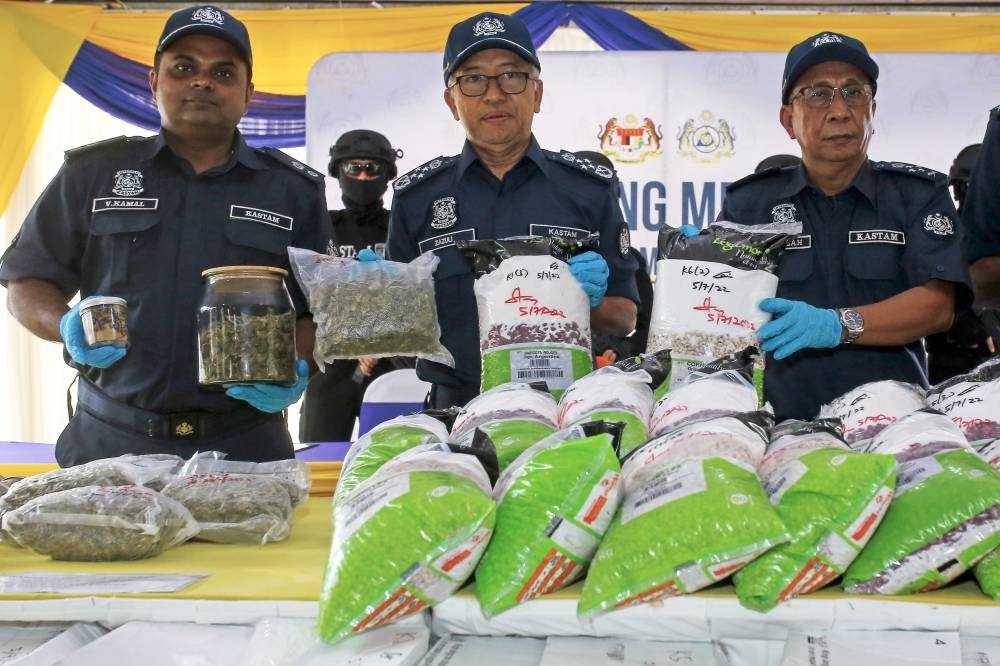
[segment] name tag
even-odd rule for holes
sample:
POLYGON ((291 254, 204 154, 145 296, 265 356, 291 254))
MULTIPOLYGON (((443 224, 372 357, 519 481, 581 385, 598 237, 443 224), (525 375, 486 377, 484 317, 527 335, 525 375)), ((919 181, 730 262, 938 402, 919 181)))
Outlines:
POLYGON ((552 225, 538 224, 531 224, 529 228, 529 234, 532 236, 537 236, 567 238, 575 240, 588 236, 591 232, 584 229, 552 225))
POLYGON ((853 231, 849 232, 849 244, 884 243, 890 244, 905 245, 905 235, 903 231, 889 230, 869 230, 865 231, 853 231))
POLYGON ((790 238, 786 241, 785 250, 792 250, 811 249, 811 235, 807 234, 801 234, 790 238))
POLYGON ((231 205, 230 219, 236 219, 257 222, 280 228, 291 232, 293 225, 293 218, 289 216, 261 209, 237 205, 231 205))
POLYGON ((152 198, 110 197, 112 198, 95 198, 92 203, 92 212, 100 212, 114 210, 156 210, 158 207, 158 199, 152 198))
POLYGON ((449 247, 454 246, 457 240, 476 240, 475 229, 464 229, 432 237, 418 242, 418 247, 421 253, 429 251, 437 251, 449 247))

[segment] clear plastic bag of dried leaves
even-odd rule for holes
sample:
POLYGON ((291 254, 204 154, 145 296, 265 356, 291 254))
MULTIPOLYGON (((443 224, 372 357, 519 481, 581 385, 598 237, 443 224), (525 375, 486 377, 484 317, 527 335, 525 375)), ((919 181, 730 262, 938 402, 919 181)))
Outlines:
POLYGON ((305 293, 317 328, 313 355, 321 368, 332 360, 366 357, 414 356, 454 367, 453 357, 441 343, 434 289, 433 273, 440 259, 430 251, 407 263, 380 261, 365 262, 322 254, 300 248, 289 248, 288 252, 295 277, 305 293))
POLYGON ((89 486, 118 486, 136 484, 159 490, 170 480, 183 463, 183 458, 168 454, 157 454, 139 455, 127 454, 118 457, 95 460, 84 464, 58 469, 24 478, 11 485, 7 493, 0 497, 0 512, 12 510, 35 498, 51 493, 74 488, 89 486))
POLYGON ((232 474, 256 476, 278 481, 285 487, 294 508, 307 499, 311 486, 311 474, 307 463, 296 459, 261 462, 230 460, 225 458, 226 453, 215 451, 197 452, 185 463, 178 473, 180 477, 198 474, 232 474))
POLYGON ((220 543, 254 543, 259 544, 284 540, 288 536, 293 509, 286 485, 277 479, 259 475, 218 473, 220 474, 196 474, 182 477, 167 485, 163 490, 164 495, 184 505, 199 523, 198 539, 220 543))
POLYGON ((3 529, 20 545, 57 560, 82 561, 110 561, 143 559, 157 555, 168 548, 186 541, 198 533, 198 523, 184 506, 156 491, 137 485, 118 486, 85 486, 50 493, 33 499, 3 515, 3 529))

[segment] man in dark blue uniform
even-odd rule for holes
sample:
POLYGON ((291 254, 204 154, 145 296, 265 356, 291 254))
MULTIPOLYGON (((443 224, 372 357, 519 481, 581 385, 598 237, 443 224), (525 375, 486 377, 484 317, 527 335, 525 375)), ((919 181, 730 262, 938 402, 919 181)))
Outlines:
POLYGON ((970 177, 963 213, 966 231, 964 245, 974 286, 976 305, 983 308, 1000 309, 1000 191, 998 174, 1000 167, 1000 106, 991 110, 985 135, 970 177))
POLYGON ((600 234, 600 249, 574 256, 569 267, 590 298, 592 330, 625 337, 634 329, 636 317, 635 261, 629 255, 629 235, 612 186, 613 171, 570 153, 541 150, 531 131, 533 115, 540 111, 543 90, 539 61, 527 27, 517 18, 487 11, 452 26, 444 52, 444 100, 454 118, 462 124, 468 138, 460 156, 435 158, 395 181, 388 244, 389 258, 406 262, 427 251, 434 251, 441 260, 435 272, 436 297, 443 342, 455 358, 456 368, 420 361, 417 366, 418 376, 432 383, 432 404, 438 407, 463 404, 478 393, 480 378, 480 350, 472 271, 454 244, 459 239, 486 239, 528 235, 582 238, 595 232, 600 234))
POLYGON ((890 378, 927 386, 926 358, 921 344, 923 336, 949 328, 957 308, 969 303, 969 279, 961 254, 958 220, 943 174, 905 163, 869 161, 866 151, 872 134, 878 67, 859 40, 825 31, 791 48, 786 60, 782 88, 781 124, 801 148, 802 165, 768 170, 731 184, 719 218, 745 224, 801 222, 802 229, 781 258, 777 298, 762 301, 760 307, 775 317, 757 333, 768 354, 763 391, 779 418, 813 418, 822 404, 863 383, 890 378))
MULTIPOLYGON (((302 394, 309 368, 299 360, 296 386, 244 385, 213 393, 198 386, 196 316, 203 289, 202 270, 225 265, 265 265, 288 269, 287 245, 326 251, 329 235, 322 175, 275 150, 249 148, 236 128, 253 95, 251 47, 245 25, 218 8, 203 6, 176 11, 165 24, 149 80, 161 117, 161 132, 155 137, 113 139, 67 152, 65 164, 35 205, 0 263, 0 281, 8 288, 8 309, 23 325, 41 338, 64 343, 70 362, 80 372, 78 409, 57 441, 56 456, 62 466, 125 453, 170 453, 186 456, 198 450, 221 450, 240 460, 268 460, 292 457, 293 449, 282 411, 302 394), (130 349, 86 348, 77 307, 66 304, 78 292, 83 297, 98 295, 122 297, 128 302, 130 349)), ((311 358, 313 328, 302 293, 290 277, 288 283, 298 316, 296 336, 298 358, 311 358)))

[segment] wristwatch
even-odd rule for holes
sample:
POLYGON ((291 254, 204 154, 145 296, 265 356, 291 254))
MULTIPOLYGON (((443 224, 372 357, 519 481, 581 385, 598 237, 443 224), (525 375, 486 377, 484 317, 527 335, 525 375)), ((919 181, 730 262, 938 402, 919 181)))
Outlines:
POLYGON ((843 328, 842 336, 841 340, 842 344, 850 344, 856 341, 865 331, 863 315, 856 310, 849 308, 842 308, 837 310, 839 319, 843 328))

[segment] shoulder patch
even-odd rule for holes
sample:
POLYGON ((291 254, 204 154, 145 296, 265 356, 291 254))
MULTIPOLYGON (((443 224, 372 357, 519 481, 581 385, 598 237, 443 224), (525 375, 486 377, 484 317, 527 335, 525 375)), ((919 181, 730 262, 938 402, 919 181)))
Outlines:
POLYGON ((878 161, 873 163, 873 168, 878 171, 905 174, 918 177, 936 183, 943 183, 947 181, 947 177, 943 173, 930 169, 916 165, 900 162, 888 162, 878 161))
POLYGON ((392 184, 394 192, 400 193, 428 179, 432 176, 445 171, 456 163, 458 157, 450 157, 440 156, 419 166, 396 179, 392 184))
POLYGON ((123 135, 118 137, 107 139, 78 147, 65 151, 64 155, 66 160, 70 160, 98 149, 115 147, 119 145, 122 145, 139 137, 127 137, 123 135))
POLYGON ((726 191, 732 191, 751 183, 768 179, 782 174, 782 169, 778 167, 772 167, 758 172, 752 173, 729 184, 726 191))
POLYGON ((602 164, 585 157, 579 157, 570 151, 562 150, 558 152, 543 150, 543 152, 549 160, 553 161, 562 165, 574 168, 605 182, 611 182, 615 176, 615 171, 602 164))
POLYGON ((255 150, 266 155, 293 171, 314 182, 321 184, 325 182, 325 176, 321 173, 294 158, 280 150, 272 147, 262 147, 255 150))

